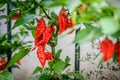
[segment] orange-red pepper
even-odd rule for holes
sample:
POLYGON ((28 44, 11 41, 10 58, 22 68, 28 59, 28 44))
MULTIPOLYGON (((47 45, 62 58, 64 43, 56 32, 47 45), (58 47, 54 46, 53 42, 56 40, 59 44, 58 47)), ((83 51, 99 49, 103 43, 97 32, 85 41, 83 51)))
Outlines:
MULTIPOLYGON (((36 33, 35 42, 35 46, 38 47, 37 51, 37 55, 41 64, 41 65, 44 69, 44 66, 46 62, 46 60, 53 60, 53 58, 52 53, 48 52, 45 52, 45 47, 46 45, 50 40, 52 36, 52 32, 54 31, 53 25, 52 27, 46 27, 45 20, 42 18, 38 20, 37 28, 36 33)), ((34 47, 33 49, 35 49, 34 47)))
POLYGON ((21 15, 21 13, 17 13, 12 19, 13 20, 17 20, 21 15))
POLYGON ((114 45, 112 41, 107 39, 108 40, 103 40, 100 44, 100 51, 102 52, 104 59, 104 61, 107 61, 113 56, 114 52, 114 45))
POLYGON ((117 41, 115 44, 115 50, 117 53, 117 58, 120 65, 120 41, 117 41))
POLYGON ((68 18, 67 15, 66 11, 61 11, 59 14, 58 18, 59 30, 60 28, 59 34, 60 34, 67 29, 71 27, 72 27, 72 23, 71 19, 68 18))

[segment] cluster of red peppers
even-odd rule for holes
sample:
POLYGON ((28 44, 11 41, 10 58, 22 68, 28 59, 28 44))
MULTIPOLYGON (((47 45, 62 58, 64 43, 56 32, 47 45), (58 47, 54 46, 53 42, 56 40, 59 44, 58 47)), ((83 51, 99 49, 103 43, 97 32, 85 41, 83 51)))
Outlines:
POLYGON ((51 27, 47 27, 44 19, 42 18, 38 20, 36 33, 35 42, 35 47, 37 47, 37 55, 41 64, 41 65, 44 69, 44 66, 46 62, 46 60, 54 60, 54 59, 51 52, 45 52, 45 47, 46 45, 50 40, 52 36, 52 32, 54 31, 53 26, 51 27))
POLYGON ((107 39, 102 41, 101 40, 100 47, 100 51, 102 52, 104 59, 104 61, 108 61, 111 57, 112 59, 113 54, 116 53, 117 53, 117 59, 120 65, 120 41, 118 41, 114 44, 111 40, 107 39))
POLYGON ((42 68, 44 68, 46 61, 47 60, 54 60, 54 58, 52 54, 52 52, 45 52, 45 47, 47 43, 51 40, 52 34, 54 32, 58 30, 54 30, 59 28, 59 33, 57 34, 60 34, 67 29, 71 27, 72 27, 72 23, 71 19, 68 18, 67 15, 66 11, 61 11, 58 16, 58 27, 54 28, 54 26, 47 27, 44 19, 42 18, 39 19, 37 25, 36 32, 35 41, 34 45, 35 43, 35 48, 34 46, 33 50, 36 49, 37 46, 37 55, 41 64, 42 68))

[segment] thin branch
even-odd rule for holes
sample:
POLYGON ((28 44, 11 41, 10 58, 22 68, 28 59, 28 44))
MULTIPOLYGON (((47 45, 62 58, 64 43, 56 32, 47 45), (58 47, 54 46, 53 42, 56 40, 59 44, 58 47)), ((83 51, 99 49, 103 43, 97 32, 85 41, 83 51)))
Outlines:
POLYGON ((47 18, 51 20, 50 16, 48 15, 42 5, 36 2, 40 7, 43 11, 47 18))
POLYGON ((46 12, 44 8, 42 8, 44 7, 40 5, 40 6, 42 9, 47 18, 51 20, 51 19, 47 13, 46 12))

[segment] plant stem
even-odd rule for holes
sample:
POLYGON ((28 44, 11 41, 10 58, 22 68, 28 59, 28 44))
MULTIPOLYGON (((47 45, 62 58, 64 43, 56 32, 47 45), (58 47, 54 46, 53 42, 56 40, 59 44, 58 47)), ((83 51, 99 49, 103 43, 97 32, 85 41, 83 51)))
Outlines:
POLYGON ((52 53, 54 57, 55 55, 55 46, 53 46, 51 45, 52 53))

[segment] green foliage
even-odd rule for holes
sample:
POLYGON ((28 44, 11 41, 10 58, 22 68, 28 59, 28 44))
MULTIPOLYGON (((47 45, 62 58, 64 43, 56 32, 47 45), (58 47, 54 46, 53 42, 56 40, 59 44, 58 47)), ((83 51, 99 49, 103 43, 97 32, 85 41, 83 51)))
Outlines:
POLYGON ((103 33, 110 34, 114 34, 115 33, 120 29, 118 20, 117 20, 112 17, 103 17, 105 18, 101 18, 100 21, 100 26, 102 29, 103 33))
POLYGON ((56 60, 54 64, 53 63, 53 68, 56 73, 61 73, 65 67, 65 65, 64 61, 60 60, 56 60))
POLYGON ((66 6, 68 9, 70 13, 75 9, 81 4, 81 1, 79 0, 74 0, 76 1, 72 0, 66 0, 66 6))
POLYGON ((41 76, 40 74, 39 80, 48 80, 52 77, 51 76, 46 74, 42 74, 41 76))
POLYGON ((37 66, 33 72, 33 74, 35 74, 39 72, 42 72, 42 68, 38 66, 37 66))
POLYGON ((57 61, 60 57, 60 55, 62 51, 61 49, 57 51, 54 57, 55 57, 55 58, 57 61))
POLYGON ((96 27, 92 27, 91 25, 91 27, 80 30, 77 34, 74 41, 76 43, 82 44, 93 40, 101 36, 102 34, 101 29, 96 27))
POLYGON ((61 58, 60 60, 60 55, 62 51, 61 49, 59 50, 55 53, 55 60, 53 61, 49 61, 48 63, 48 67, 46 67, 43 69, 40 67, 36 67, 34 71, 33 72, 33 77, 30 78, 30 80, 35 80, 33 79, 38 80, 62 80, 60 79, 64 80, 68 79, 66 80, 70 79, 68 80, 74 80, 74 77, 76 77, 76 79, 84 80, 82 76, 79 74, 78 76, 77 73, 73 74, 69 74, 73 72, 69 72, 63 73, 64 70, 67 69, 67 68, 69 65, 70 58, 68 56, 64 59, 66 60, 64 62, 61 58), (72 79, 71 77, 72 75, 72 79))
POLYGON ((12 66, 14 64, 19 61, 29 53, 30 49, 28 48, 24 48, 26 49, 22 49, 17 53, 15 54, 7 65, 6 68, 8 68, 12 66))
POLYGON ((13 76, 12 75, 9 71, 2 71, 4 72, 0 73, 0 80, 14 80, 13 76))

